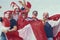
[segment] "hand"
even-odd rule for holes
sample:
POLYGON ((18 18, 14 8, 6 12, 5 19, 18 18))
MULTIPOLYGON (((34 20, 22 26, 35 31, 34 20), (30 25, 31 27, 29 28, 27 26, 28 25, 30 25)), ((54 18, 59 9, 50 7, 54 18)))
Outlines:
POLYGON ((7 30, 3 30, 4 33, 7 33, 7 30))
POLYGON ((19 1, 19 3, 22 3, 22 1, 19 1))

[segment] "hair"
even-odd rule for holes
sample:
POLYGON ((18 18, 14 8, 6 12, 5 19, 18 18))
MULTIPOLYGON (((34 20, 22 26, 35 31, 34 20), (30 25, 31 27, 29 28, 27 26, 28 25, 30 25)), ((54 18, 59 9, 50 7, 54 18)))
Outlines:
POLYGON ((38 14, 38 12, 37 11, 33 11, 32 15, 33 13, 36 17, 38 14), (37 13, 34 13, 35 12, 37 13))
POLYGON ((0 22, 4 21, 3 20, 1 16, 0 18, 0 22))
POLYGON ((47 12, 45 12, 42 14, 47 16, 47 19, 49 17, 49 13, 47 12))

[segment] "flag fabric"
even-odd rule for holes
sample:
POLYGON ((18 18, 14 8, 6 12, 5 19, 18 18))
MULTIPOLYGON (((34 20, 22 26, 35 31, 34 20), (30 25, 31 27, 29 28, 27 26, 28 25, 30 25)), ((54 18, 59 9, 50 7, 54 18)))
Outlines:
POLYGON ((29 23, 23 27, 23 28, 18 31, 21 37, 25 40, 47 40, 47 38, 44 30, 44 26, 42 22, 43 21, 31 21, 33 20, 29 21, 29 23), (38 23, 38 24, 37 25, 37 23, 38 23))
MULTIPOLYGON (((53 30, 54 40, 58 40, 59 36, 60 37, 59 33, 60 35, 60 22, 58 22, 57 25, 58 26, 53 27, 53 30)), ((60 19, 60 14, 55 14, 57 15, 54 15, 48 18, 51 20, 58 21, 60 19)))
POLYGON ((27 25, 23 28, 19 30, 18 31, 20 35, 18 35, 24 39, 22 40, 36 40, 35 36, 32 29, 30 24, 27 25))

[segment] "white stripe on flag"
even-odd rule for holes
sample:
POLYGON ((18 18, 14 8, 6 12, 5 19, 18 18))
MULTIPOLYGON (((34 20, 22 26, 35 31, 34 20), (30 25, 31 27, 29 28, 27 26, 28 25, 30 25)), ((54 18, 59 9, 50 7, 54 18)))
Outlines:
POLYGON ((19 34, 19 36, 23 38, 25 40, 36 40, 35 36, 32 29, 30 24, 26 25, 23 29, 18 30, 19 34))

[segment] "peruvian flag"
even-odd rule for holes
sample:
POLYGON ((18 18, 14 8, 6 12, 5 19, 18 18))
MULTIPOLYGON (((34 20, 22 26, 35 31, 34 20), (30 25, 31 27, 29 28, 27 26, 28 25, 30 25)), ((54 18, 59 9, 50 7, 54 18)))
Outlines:
MULTIPOLYGON (((54 40, 60 40, 60 20, 58 24, 58 25, 54 27, 53 26, 53 30, 54 40)), ((56 14, 50 17, 48 18, 51 20, 58 21, 60 18, 60 14, 56 14)))
MULTIPOLYGON (((37 21, 32 21, 30 22, 22 28, 23 29, 18 30, 19 34, 19 36, 23 38, 23 40, 47 40, 47 38, 44 30, 44 26, 42 22, 42 21, 35 20, 37 21), (37 25, 37 23, 38 23, 38 24, 37 25)), ((20 28, 21 27, 23 26, 21 22, 20 28)), ((27 22, 23 23, 26 24, 26 23, 27 22)))

